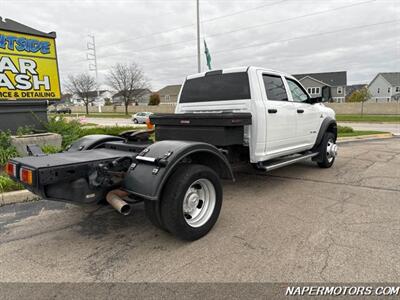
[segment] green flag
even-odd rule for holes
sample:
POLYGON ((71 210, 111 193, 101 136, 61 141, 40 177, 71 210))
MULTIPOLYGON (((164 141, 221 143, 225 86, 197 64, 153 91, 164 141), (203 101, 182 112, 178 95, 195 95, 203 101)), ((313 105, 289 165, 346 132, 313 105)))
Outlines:
POLYGON ((209 70, 211 70, 211 56, 209 51, 205 40, 204 41, 205 51, 204 51, 206 58, 207 65, 209 70))

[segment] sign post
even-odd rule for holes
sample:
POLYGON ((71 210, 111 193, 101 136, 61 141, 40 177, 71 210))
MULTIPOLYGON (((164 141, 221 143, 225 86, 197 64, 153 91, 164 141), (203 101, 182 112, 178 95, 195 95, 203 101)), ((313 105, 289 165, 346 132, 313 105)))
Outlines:
POLYGON ((47 106, 50 101, 57 101, 61 99, 60 83, 59 79, 56 46, 55 40, 56 36, 55 32, 45 33, 29 27, 9 19, 2 20, 0 16, 0 130, 10 130, 14 132, 18 127, 25 126, 30 126, 39 129, 43 129, 43 121, 47 121, 47 106))

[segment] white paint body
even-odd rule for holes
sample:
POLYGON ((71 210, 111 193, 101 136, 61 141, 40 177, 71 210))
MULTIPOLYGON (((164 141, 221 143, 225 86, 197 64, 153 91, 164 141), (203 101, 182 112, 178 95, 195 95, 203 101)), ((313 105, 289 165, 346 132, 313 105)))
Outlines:
MULTIPOLYGON (((249 112, 252 116, 252 125, 246 126, 243 144, 249 147, 251 163, 264 162, 279 157, 297 153, 311 149, 315 144, 319 130, 323 120, 327 117, 335 118, 335 114, 333 110, 325 106, 321 103, 312 104, 293 101, 293 97, 287 83, 286 78, 290 79, 301 85, 297 79, 288 74, 272 70, 255 67, 240 67, 238 68, 223 69, 221 73, 248 72, 251 95, 250 99, 237 100, 211 101, 188 103, 180 103, 180 93, 178 97, 178 102, 175 113, 198 113, 249 112), (284 83, 288 97, 288 101, 276 101, 268 99, 263 80, 263 74, 267 74, 281 77, 284 83), (278 111, 275 113, 267 113, 270 109, 278 111), (303 113, 298 113, 297 110, 303 110, 303 113)), ((204 72, 188 76, 186 79, 190 79, 205 76, 204 72)))

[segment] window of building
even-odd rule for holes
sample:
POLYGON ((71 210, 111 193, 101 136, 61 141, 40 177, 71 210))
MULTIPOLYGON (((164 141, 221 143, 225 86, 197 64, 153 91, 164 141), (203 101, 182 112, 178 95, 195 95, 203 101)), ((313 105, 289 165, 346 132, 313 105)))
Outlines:
POLYGON ((380 92, 380 88, 378 88, 377 91, 378 95, 380 92))
POLYGON ((287 101, 288 97, 281 77, 279 76, 267 75, 263 75, 263 78, 264 84, 268 99, 269 100, 287 101))
POLYGON ((400 86, 397 86, 395 89, 396 93, 399 92, 400 92, 400 86))
POLYGON ((170 95, 166 95, 164 96, 165 102, 170 102, 170 95))
POLYGON ((342 87, 337 87, 337 94, 342 94, 343 91, 342 87))
POLYGON ((311 87, 307 89, 307 90, 309 94, 314 94, 312 95, 316 94, 319 94, 320 92, 320 87, 311 87))
POLYGON ((391 91, 391 88, 389 86, 388 88, 388 93, 392 92, 391 91))

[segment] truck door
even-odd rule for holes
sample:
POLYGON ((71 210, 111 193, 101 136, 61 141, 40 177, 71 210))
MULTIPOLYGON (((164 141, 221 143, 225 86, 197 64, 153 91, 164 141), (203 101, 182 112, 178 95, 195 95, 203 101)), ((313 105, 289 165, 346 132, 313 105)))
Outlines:
POLYGON ((296 142, 299 147, 304 146, 308 146, 313 145, 316 139, 320 125, 321 121, 321 114, 316 104, 312 104, 308 103, 309 97, 302 86, 294 80, 289 78, 285 78, 287 82, 290 93, 289 98, 290 96, 295 108, 296 116, 296 142))
POLYGON ((262 94, 265 102, 266 124, 266 154, 273 156, 276 154, 281 154, 286 151, 290 151, 295 146, 294 142, 296 131, 295 133, 296 123, 296 111, 294 110, 293 103, 288 99, 288 95, 282 76, 274 74, 265 73, 261 73, 262 87, 264 87, 262 94))

